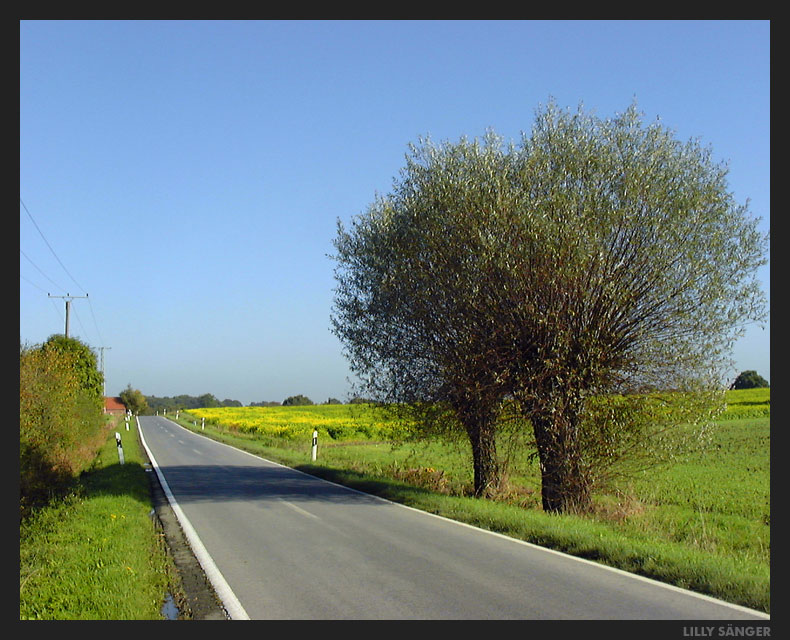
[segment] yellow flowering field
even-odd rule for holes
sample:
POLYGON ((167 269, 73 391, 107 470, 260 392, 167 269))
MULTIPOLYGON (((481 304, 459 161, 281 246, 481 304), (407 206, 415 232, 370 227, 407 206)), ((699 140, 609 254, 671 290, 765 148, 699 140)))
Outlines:
POLYGON ((240 431, 258 435, 297 440, 306 440, 312 437, 313 430, 317 430, 320 437, 328 437, 334 440, 370 440, 387 441, 402 432, 403 427, 393 422, 384 420, 371 406, 359 404, 343 405, 327 405, 250 407, 228 407, 191 409, 188 413, 198 419, 205 418, 206 422, 240 431))
POLYGON ((721 419, 729 419, 752 418, 770 417, 770 387, 763 388, 730 390, 726 392, 725 397, 727 405, 726 411, 722 414, 721 419))
MULTIPOLYGON (((313 430, 317 430, 322 438, 328 437, 337 441, 363 440, 376 441, 388 441, 404 434, 405 426, 385 418, 372 407, 364 404, 251 407, 229 407, 190 409, 188 413, 198 420, 205 418, 206 422, 239 431, 264 436, 294 440, 310 440, 313 430)), ((770 417, 770 389, 728 391, 726 395, 727 409, 718 419, 733 419, 749 417, 770 417)))

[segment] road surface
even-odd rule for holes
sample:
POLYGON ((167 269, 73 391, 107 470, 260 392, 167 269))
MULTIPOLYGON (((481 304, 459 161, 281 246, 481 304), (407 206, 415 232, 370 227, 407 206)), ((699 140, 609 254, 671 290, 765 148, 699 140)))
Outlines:
POLYGON ((528 620, 599 619, 712 620, 768 620, 765 615, 448 520, 338 486, 241 451, 186 430, 163 417, 146 416, 138 418, 142 439, 195 551, 233 619, 357 620, 514 619, 528 620))

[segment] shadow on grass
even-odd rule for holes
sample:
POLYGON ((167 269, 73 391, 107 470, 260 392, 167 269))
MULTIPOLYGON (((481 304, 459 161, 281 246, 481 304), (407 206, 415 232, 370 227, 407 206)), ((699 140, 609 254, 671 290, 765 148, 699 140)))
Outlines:
POLYGON ((88 497, 107 495, 114 496, 129 496, 147 505, 151 502, 148 472, 140 463, 128 462, 123 465, 117 463, 83 472, 78 479, 82 494, 88 497))

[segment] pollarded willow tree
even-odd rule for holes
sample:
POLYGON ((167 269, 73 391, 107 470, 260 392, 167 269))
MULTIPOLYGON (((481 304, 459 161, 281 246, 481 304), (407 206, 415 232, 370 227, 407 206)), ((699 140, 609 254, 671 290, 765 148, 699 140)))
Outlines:
POLYGON ((344 345, 353 371, 368 382, 368 395, 417 410, 442 408, 450 423, 464 428, 472 447, 476 496, 494 491, 500 480, 495 441, 504 407, 516 408, 531 424, 541 466, 543 507, 548 511, 582 510, 589 506, 592 487, 620 461, 654 451, 669 427, 710 417, 733 340, 745 322, 762 319, 766 302, 755 277, 767 244, 745 206, 737 204, 727 189, 727 170, 694 141, 683 144, 658 123, 646 127, 634 105, 611 120, 560 110, 553 103, 537 113, 534 129, 517 144, 506 145, 491 132, 481 141, 413 145, 400 179, 346 230, 340 223, 336 240, 337 283, 332 327, 344 345), (650 398, 646 390, 681 391, 650 398))

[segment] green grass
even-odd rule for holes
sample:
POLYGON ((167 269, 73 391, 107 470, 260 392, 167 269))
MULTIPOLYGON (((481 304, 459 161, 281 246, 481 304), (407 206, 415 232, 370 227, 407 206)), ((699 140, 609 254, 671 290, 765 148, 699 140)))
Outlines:
POLYGON ((98 620, 125 620, 162 619, 161 609, 166 595, 177 580, 161 534, 152 520, 149 480, 144 468, 134 425, 127 432, 121 419, 120 425, 110 431, 108 439, 90 470, 82 474, 70 496, 41 509, 20 524, 20 619, 60 620, 65 619, 98 620), (125 465, 120 465, 115 436, 116 429, 122 436, 125 465))
POLYGON ((510 489, 496 501, 470 498, 471 457, 467 444, 431 442, 397 445, 384 442, 336 440, 323 435, 319 438, 317 461, 310 461, 310 439, 273 438, 251 428, 242 430, 207 424, 203 431, 188 418, 181 423, 201 433, 303 471, 433 513, 444 516, 763 611, 770 612, 770 393, 764 389, 755 398, 741 392, 728 392, 728 410, 714 426, 706 450, 692 453, 667 466, 638 475, 605 493, 596 495, 594 512, 584 515, 545 514, 540 507, 540 477, 536 462, 524 450, 514 457, 508 480, 510 489), (743 414, 744 405, 755 417, 732 419, 743 414))

